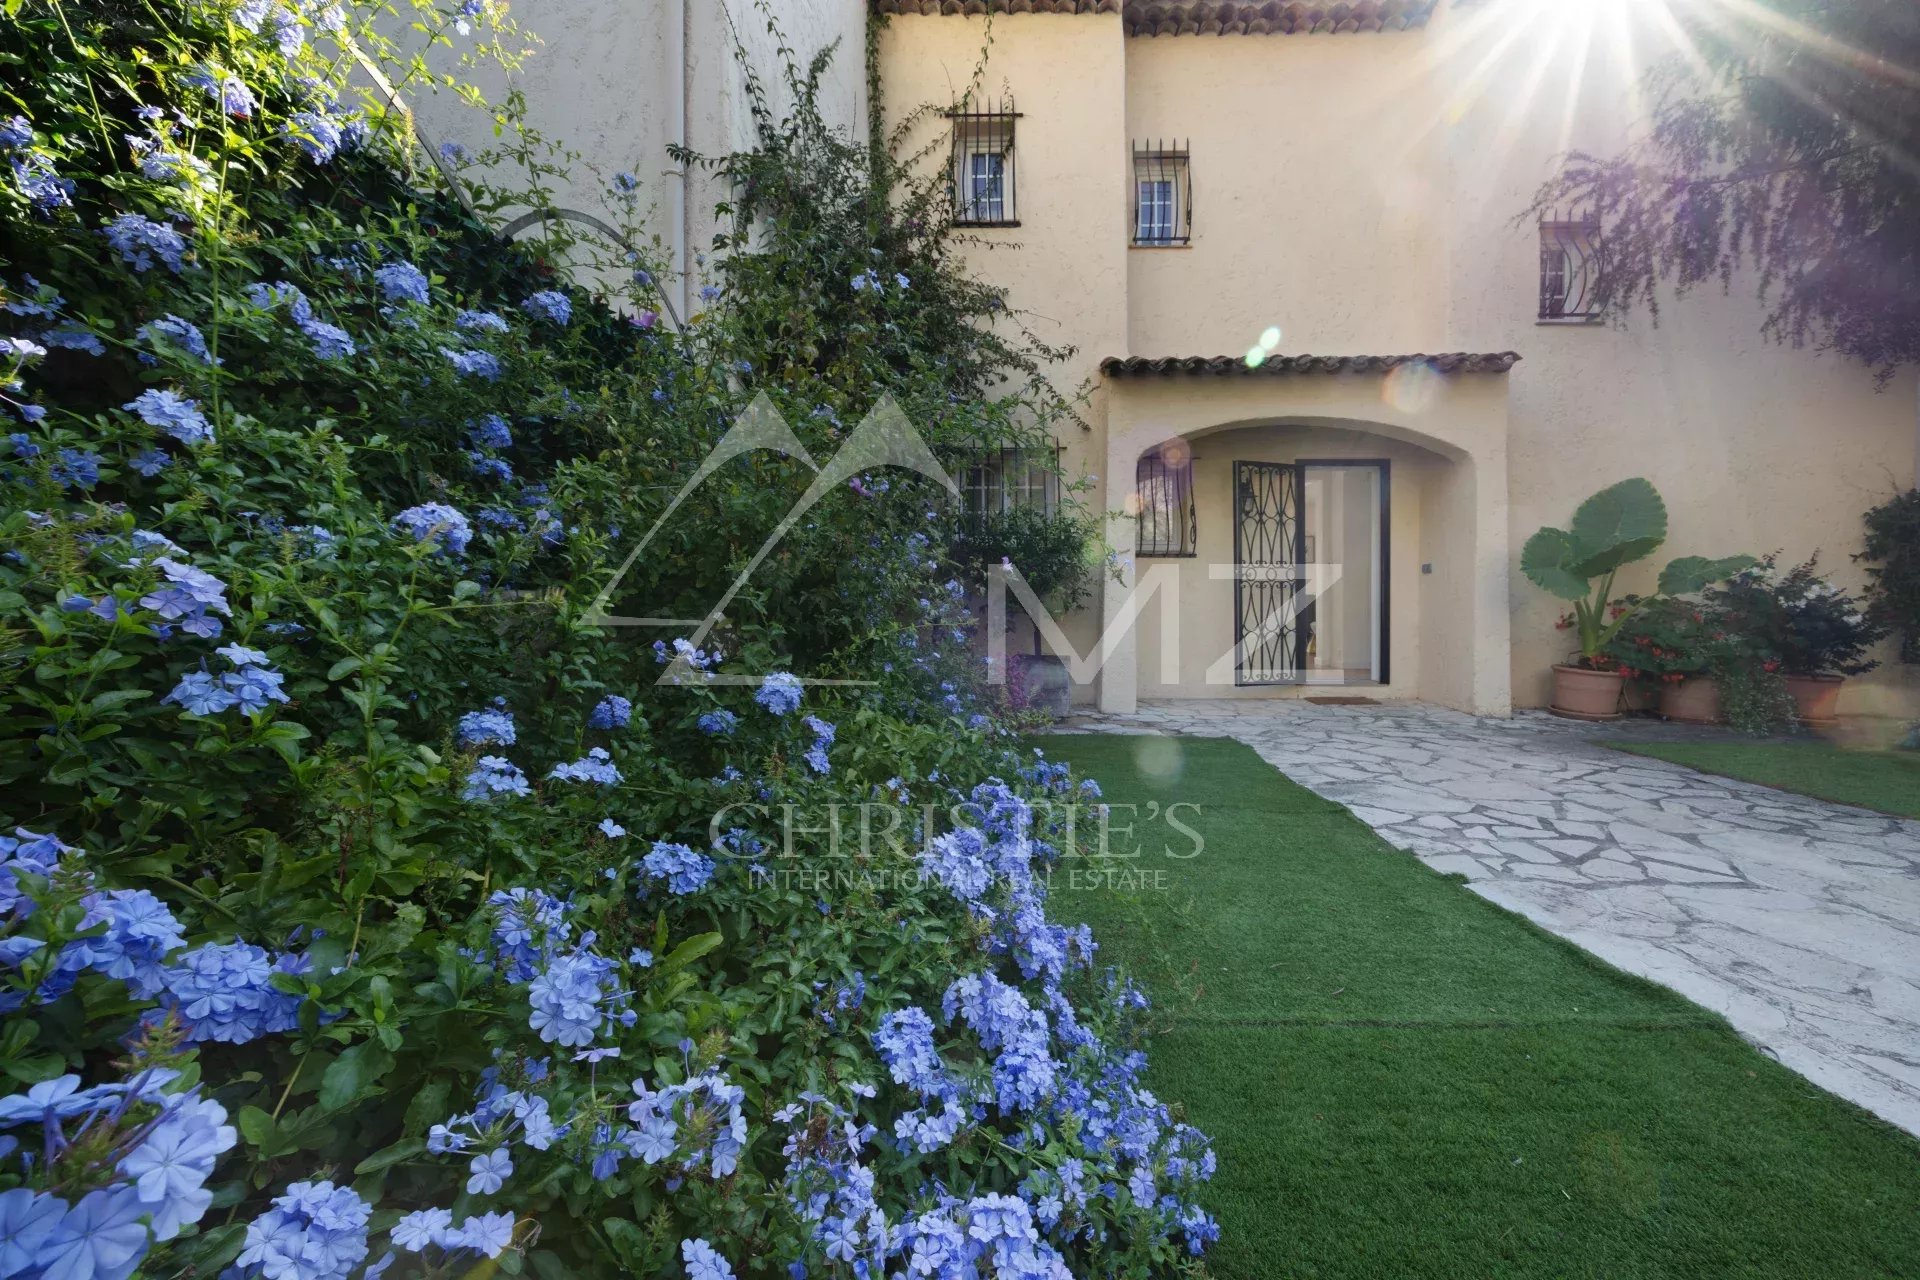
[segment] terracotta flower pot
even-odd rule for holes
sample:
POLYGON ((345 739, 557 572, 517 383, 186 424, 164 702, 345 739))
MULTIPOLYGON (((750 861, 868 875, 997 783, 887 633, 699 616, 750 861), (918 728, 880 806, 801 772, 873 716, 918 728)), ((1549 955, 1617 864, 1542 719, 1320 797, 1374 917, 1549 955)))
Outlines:
POLYGON ((1626 678, 1622 673, 1555 664, 1552 700, 1549 710, 1555 714, 1571 718, 1593 721, 1606 721, 1620 718, 1619 706, 1626 678))
POLYGON ((1798 717, 1803 725, 1812 728, 1830 728, 1838 723, 1837 705, 1844 678, 1839 676, 1819 676, 1785 675, 1784 682, 1796 705, 1798 717))
POLYGON ((1720 692, 1716 682, 1711 676, 1691 676, 1681 681, 1663 684, 1660 691, 1658 706, 1660 714, 1665 718, 1677 722, 1699 724, 1715 724, 1721 722, 1720 692))

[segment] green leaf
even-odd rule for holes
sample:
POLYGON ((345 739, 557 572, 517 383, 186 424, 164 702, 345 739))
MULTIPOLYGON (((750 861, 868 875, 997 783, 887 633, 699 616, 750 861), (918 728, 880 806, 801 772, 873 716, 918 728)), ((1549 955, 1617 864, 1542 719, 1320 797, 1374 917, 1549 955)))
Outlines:
POLYGON ((1610 486, 1585 500, 1575 514, 1570 533, 1577 551, 1576 564, 1591 578, 1650 555, 1666 538, 1669 518, 1663 501, 1651 482, 1638 476, 1610 486))
POLYGON ((354 1171, 355 1175, 364 1175, 381 1171, 427 1150, 425 1140, 417 1138, 407 1138, 399 1141, 371 1155, 355 1166, 354 1171))
POLYGON ((242 1134, 252 1146, 264 1150, 269 1146, 274 1135, 274 1122, 270 1114, 257 1106, 242 1106, 237 1117, 237 1124, 242 1134))
POLYGON ((1562 599, 1579 600, 1585 597, 1587 590, 1587 577, 1572 568, 1577 555, 1573 542, 1566 532, 1553 528, 1542 528, 1530 538, 1523 549, 1521 560, 1522 571, 1534 584, 1562 599))
POLYGON ((319 1094, 319 1103, 322 1110, 328 1112, 338 1111, 374 1091, 375 1082, 395 1065, 393 1054, 377 1041, 367 1041, 345 1050, 327 1069, 323 1076, 319 1094))
POLYGON ((1737 555, 1718 559, 1695 556, 1677 558, 1668 564, 1660 575, 1658 588, 1661 593, 1669 595, 1685 595, 1700 591, 1708 585, 1725 580, 1758 563, 1757 558, 1746 555, 1737 555))
POLYGON ((680 969, 721 946, 725 940, 724 935, 718 932, 709 932, 688 938, 673 949, 656 967, 656 974, 663 977, 680 969))

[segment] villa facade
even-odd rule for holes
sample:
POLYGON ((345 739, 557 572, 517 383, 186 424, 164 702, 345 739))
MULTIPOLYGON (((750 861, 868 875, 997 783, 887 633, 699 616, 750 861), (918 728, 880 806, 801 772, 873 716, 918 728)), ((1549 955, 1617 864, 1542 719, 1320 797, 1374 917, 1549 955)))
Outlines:
MULTIPOLYGON (((877 0, 879 72, 889 121, 933 103, 913 141, 950 170, 976 271, 1009 289, 1011 308, 1042 337, 1077 349, 1059 383, 1091 388, 1084 424, 1058 440, 1066 474, 1090 477, 1124 576, 1070 635, 1084 652, 1102 626, 1119 639, 1085 698, 1122 712, 1143 698, 1289 697, 1347 689, 1495 714, 1546 703, 1550 668, 1570 646, 1555 624, 1563 606, 1520 576, 1517 552, 1536 527, 1563 524, 1586 495, 1625 476, 1646 475, 1666 497, 1673 529, 1663 555, 1780 552, 1786 564, 1815 554, 1838 581, 1857 585, 1862 512, 1915 479, 1919 418, 1913 370, 1882 386, 1861 366, 1764 340, 1750 281, 1695 295, 1618 327, 1588 314, 1597 228, 1578 209, 1520 218, 1559 154, 1613 148, 1645 114, 1637 86, 1666 33, 1609 23, 1625 6, 1367 0, 1357 3, 1139 3, 1134 0, 877 0)), ((1913 669, 1890 664, 1848 688, 1846 711, 1911 715, 1917 702, 1913 669)), ((1650 590, 1654 566, 1620 585, 1650 590)))

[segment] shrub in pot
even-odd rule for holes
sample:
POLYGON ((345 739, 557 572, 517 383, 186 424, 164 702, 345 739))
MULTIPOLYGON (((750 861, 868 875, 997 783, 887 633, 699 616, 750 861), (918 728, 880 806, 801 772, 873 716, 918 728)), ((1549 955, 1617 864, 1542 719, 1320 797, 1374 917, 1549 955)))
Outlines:
POLYGON ((1900 661, 1920 664, 1920 489, 1908 489, 1866 513, 1867 538, 1862 552, 1856 559, 1867 562, 1870 581, 1868 617, 1890 628, 1900 639, 1900 661))
MULTIPOLYGON (((1052 615, 1068 613, 1086 599, 1092 582, 1088 556, 1093 527, 1083 516, 1017 505, 995 514, 975 516, 967 522, 957 554, 962 563, 977 566, 983 575, 988 565, 998 563, 1013 566, 1052 615)), ((1038 623, 1029 617, 1032 653, 1009 657, 1008 694, 1013 708, 1040 711, 1059 717, 1069 713, 1072 686, 1063 658, 1042 652, 1038 623)))
POLYGON ((1782 573, 1771 554, 1708 593, 1712 604, 1726 615, 1730 628, 1747 639, 1776 666, 1796 704, 1801 722, 1813 726, 1830 726, 1837 718, 1837 702, 1845 677, 1872 671, 1879 663, 1867 653, 1887 632, 1886 624, 1864 611, 1859 600, 1818 574, 1817 556, 1782 573))
MULTIPOLYGON (((1522 551, 1522 570, 1535 585, 1574 605, 1565 625, 1577 633, 1579 649, 1554 668, 1553 712, 1578 718, 1607 720, 1619 716, 1618 705, 1626 678, 1608 649, 1618 634, 1646 604, 1639 596, 1616 601, 1612 591, 1619 569, 1650 557, 1665 541, 1669 524, 1663 500, 1649 480, 1635 477, 1601 490, 1580 505, 1568 530, 1544 526, 1529 539, 1522 551)), ((1672 560, 1660 574, 1658 589, 1660 596, 1691 594, 1754 563, 1752 557, 1738 556, 1719 559, 1691 556, 1672 560)))
POLYGON ((1629 595, 1624 602, 1631 611, 1607 647, 1607 654, 1626 678, 1638 680, 1652 691, 1659 714, 1668 719, 1691 723, 1718 723, 1722 717, 1716 670, 1728 660, 1729 636, 1704 604, 1675 597, 1642 598, 1629 595))

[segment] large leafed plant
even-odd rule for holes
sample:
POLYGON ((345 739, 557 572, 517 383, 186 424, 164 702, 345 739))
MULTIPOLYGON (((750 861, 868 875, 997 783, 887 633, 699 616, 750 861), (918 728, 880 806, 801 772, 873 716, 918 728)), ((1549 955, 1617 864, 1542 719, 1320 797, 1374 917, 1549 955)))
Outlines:
MULTIPOLYGON (((1589 497, 1576 511, 1570 529, 1543 527, 1529 539, 1522 551, 1522 570, 1533 583, 1557 597, 1572 602, 1581 666, 1597 666, 1618 632, 1642 605, 1639 600, 1615 601, 1612 591, 1620 569, 1649 558, 1666 542, 1669 520, 1664 502, 1651 482, 1638 476, 1617 483, 1589 497)), ((1667 596, 1690 594, 1756 563, 1752 557, 1743 555, 1714 559, 1692 555, 1673 560, 1660 572, 1658 592, 1667 596)))

